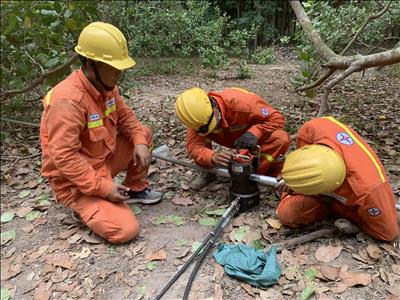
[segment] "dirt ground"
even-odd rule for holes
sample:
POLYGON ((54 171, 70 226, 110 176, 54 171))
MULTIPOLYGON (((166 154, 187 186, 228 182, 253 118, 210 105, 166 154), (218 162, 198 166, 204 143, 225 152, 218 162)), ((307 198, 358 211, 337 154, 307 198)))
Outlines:
MULTIPOLYGON (((141 223, 141 232, 138 238, 124 245, 112 245, 97 237, 81 224, 72 219, 69 210, 56 203, 45 179, 40 176, 40 147, 37 128, 6 124, 3 129, 10 133, 1 145, 1 207, 2 217, 1 276, 2 298, 7 293, 14 299, 153 299, 166 283, 189 258, 196 247, 209 233, 217 217, 209 211, 228 207, 228 181, 221 179, 199 192, 189 190, 188 185, 196 171, 158 160, 151 167, 149 177, 152 187, 165 192, 163 201, 155 206, 131 205, 141 223), (2 234, 15 231, 15 235, 8 236, 2 234)), ((400 254, 399 238, 391 243, 380 243, 361 233, 356 236, 337 236, 322 238, 292 249, 285 249, 277 256, 283 271, 278 283, 265 290, 258 289, 228 276, 209 254, 197 276, 192 288, 190 299, 398 299, 400 295, 400 254)), ((219 90, 225 87, 241 87, 257 93, 282 112, 287 119, 287 130, 294 134, 301 124, 313 117, 318 110, 321 92, 313 100, 294 93, 291 81, 297 70, 297 63, 281 55, 273 65, 250 65, 251 79, 237 79, 235 65, 211 78, 204 71, 190 76, 170 75, 137 78, 136 88, 127 92, 131 98, 127 101, 144 123, 153 128, 156 147, 167 144, 175 157, 187 160, 184 142, 184 129, 174 115, 173 104, 176 96, 185 89, 195 85, 207 89, 219 90)), ((375 149, 386 168, 398 203, 400 192, 400 100, 398 69, 385 69, 378 73, 370 71, 365 74, 355 74, 336 88, 331 96, 328 112, 356 129, 375 149)), ((242 242, 263 247, 323 228, 330 228, 332 220, 300 229, 292 230, 277 223, 275 209, 279 200, 277 195, 267 187, 261 186, 262 203, 255 211, 243 213, 229 224, 221 240, 228 243, 242 242)), ((181 299, 191 268, 172 287, 162 299, 181 299)))

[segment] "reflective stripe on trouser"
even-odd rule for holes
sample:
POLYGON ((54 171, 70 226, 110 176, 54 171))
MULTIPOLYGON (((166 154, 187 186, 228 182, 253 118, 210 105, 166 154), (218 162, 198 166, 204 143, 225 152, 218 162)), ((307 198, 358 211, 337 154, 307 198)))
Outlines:
POLYGON ((301 225, 306 225, 321 220, 330 214, 335 213, 361 227, 364 232, 377 239, 387 241, 394 240, 398 235, 397 215, 394 204, 393 194, 389 184, 386 182, 374 189, 369 196, 364 199, 362 205, 351 206, 347 206, 335 200, 331 206, 323 202, 322 198, 316 196, 294 195, 283 193, 276 213, 281 222, 286 225, 292 227, 297 227, 301 225), (372 214, 371 210, 379 212, 376 216, 372 214))
POLYGON ((275 160, 281 155, 286 154, 290 145, 290 135, 283 130, 279 129, 272 132, 267 138, 259 140, 260 150, 261 151, 259 168, 258 166, 256 173, 266 175, 275 176, 279 175, 281 170, 283 166, 283 162, 276 162, 275 160))

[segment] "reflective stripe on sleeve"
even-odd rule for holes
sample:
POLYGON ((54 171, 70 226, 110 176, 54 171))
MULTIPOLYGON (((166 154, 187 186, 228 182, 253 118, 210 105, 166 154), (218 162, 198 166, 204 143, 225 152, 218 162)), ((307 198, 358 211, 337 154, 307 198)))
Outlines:
POLYGON ((383 183, 384 181, 385 183, 385 178, 381 168, 375 158, 372 154, 362 143, 358 138, 354 136, 354 135, 349 129, 349 128, 337 120, 330 116, 326 117, 322 117, 331 121, 340 127, 345 130, 345 131, 355 142, 366 154, 369 157, 376 168, 383 183))
POLYGON ((45 99, 45 105, 47 106, 49 105, 51 101, 52 89, 46 94, 45 99))

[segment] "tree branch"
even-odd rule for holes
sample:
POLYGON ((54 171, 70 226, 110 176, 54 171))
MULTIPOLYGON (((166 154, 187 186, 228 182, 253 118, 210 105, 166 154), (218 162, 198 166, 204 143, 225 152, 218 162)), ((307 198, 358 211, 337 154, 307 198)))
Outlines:
POLYGON ((66 63, 51 70, 43 74, 38 78, 31 84, 19 90, 18 89, 10 90, 6 91, 0 95, 1 99, 2 98, 6 96, 9 96, 26 92, 27 91, 32 89, 40 84, 49 76, 57 72, 70 65, 77 59, 78 55, 78 54, 75 53, 66 63))
POLYGON ((0 118, 0 122, 6 122, 18 124, 32 127, 40 127, 40 123, 35 123, 20 121, 7 118, 0 118))
POLYGON ((320 85, 326 81, 336 70, 332 69, 327 69, 327 70, 319 79, 312 83, 306 86, 301 87, 297 89, 296 88, 296 92, 304 91, 310 89, 311 89, 320 85))
POLYGON ((378 18, 384 14, 389 8, 391 3, 391 1, 388 1, 386 5, 382 10, 375 14, 371 15, 367 17, 362 25, 352 39, 345 48, 344 48, 340 54, 340 55, 344 55, 358 37, 362 32, 371 20, 378 18))
POLYGON ((300 24, 307 36, 310 41, 316 49, 318 55, 326 61, 328 61, 335 57, 339 56, 329 48, 321 38, 317 31, 313 27, 310 21, 301 4, 298 0, 289 0, 290 4, 300 24))
POLYGON ((317 115, 317 118, 323 116, 324 113, 326 109, 327 105, 328 98, 332 88, 338 83, 343 80, 351 74, 355 72, 359 71, 363 68, 359 65, 355 64, 350 67, 344 71, 326 85, 324 89, 324 95, 322 100, 321 103, 319 111, 317 115))

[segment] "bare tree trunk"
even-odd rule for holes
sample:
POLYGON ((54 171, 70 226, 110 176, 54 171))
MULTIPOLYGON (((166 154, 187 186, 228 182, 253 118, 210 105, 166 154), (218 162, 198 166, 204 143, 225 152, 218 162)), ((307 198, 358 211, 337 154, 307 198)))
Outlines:
POLYGON ((304 87, 300 87, 297 91, 303 91, 323 84, 338 70, 343 70, 340 74, 328 82, 324 87, 324 94, 317 116, 318 117, 322 116, 325 112, 330 92, 334 86, 346 78, 353 73, 374 67, 380 67, 393 64, 400 62, 400 48, 397 44, 393 49, 378 53, 367 55, 342 56, 364 29, 370 20, 380 17, 388 10, 390 3, 387 4, 384 9, 377 13, 368 17, 358 31, 355 36, 339 56, 327 46, 318 33, 313 27, 299 0, 288 0, 298 20, 308 39, 314 46, 318 55, 326 62, 321 65, 327 69, 323 76, 315 82, 304 87))

